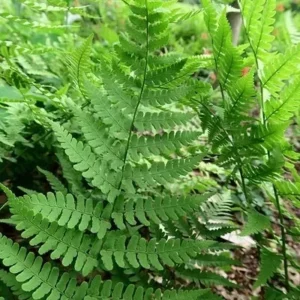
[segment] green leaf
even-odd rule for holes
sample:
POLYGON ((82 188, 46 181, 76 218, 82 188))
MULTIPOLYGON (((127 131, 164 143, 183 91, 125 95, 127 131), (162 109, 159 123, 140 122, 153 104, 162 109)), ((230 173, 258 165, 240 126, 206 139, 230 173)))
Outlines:
POLYGON ((244 236, 255 234, 263 231, 269 229, 271 225, 270 220, 268 217, 259 213, 254 209, 251 209, 248 213, 248 219, 246 224, 241 232, 241 235, 244 236))
POLYGON ((262 285, 265 285, 267 282, 273 275, 281 264, 281 256, 270 251, 265 248, 262 248, 261 253, 261 263, 260 272, 256 281, 254 284, 253 288, 255 289, 262 285))

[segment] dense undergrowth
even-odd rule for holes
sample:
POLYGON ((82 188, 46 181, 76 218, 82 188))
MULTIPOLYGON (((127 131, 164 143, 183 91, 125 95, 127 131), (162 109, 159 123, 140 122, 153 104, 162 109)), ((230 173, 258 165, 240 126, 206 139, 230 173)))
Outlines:
POLYGON ((1 195, 0 244, 0 296, 7 299, 222 299, 217 286, 230 290, 245 289, 227 275, 242 263, 233 255, 241 246, 229 237, 251 238, 261 266, 253 281, 251 299, 300 299, 299 285, 290 278, 291 272, 299 273, 299 253, 289 244, 297 245, 300 233, 299 212, 300 201, 299 152, 300 36, 296 2, 268 0, 248 1, 212 1, 207 0, 186 2, 151 0, 106 1, 11 0, 0 6, 0 21, 3 29, 0 34, 0 121, 1 195))

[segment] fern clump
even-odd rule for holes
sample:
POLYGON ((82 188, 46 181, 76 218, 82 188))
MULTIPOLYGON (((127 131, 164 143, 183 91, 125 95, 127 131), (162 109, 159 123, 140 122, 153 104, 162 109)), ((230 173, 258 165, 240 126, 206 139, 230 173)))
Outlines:
POLYGON ((108 9, 124 11, 127 20, 117 38, 105 13, 111 3, 99 4, 100 21, 91 14, 99 5, 80 6, 78 2, 50 0, 38 2, 25 0, 17 15, 10 6, 0 10, 4 25, 9 21, 26 37, 25 28, 31 27, 36 35, 49 35, 47 42, 36 45, 35 39, 14 47, 6 41, 0 49, 5 62, 1 68, 0 98, 4 117, 1 123, 0 133, 4 146, 0 158, 9 158, 9 149, 21 143, 25 147, 40 145, 50 152, 49 166, 36 160, 33 183, 41 182, 37 191, 34 184, 16 190, 11 181, 1 185, 7 201, 3 208, 6 216, 0 222, 15 229, 13 236, 4 232, 0 234, 0 290, 19 299, 220 299, 210 287, 218 285, 236 289, 240 286, 222 274, 236 264, 234 246, 226 241, 229 233, 252 237, 260 255, 260 269, 252 289, 263 287, 264 299, 297 299, 300 290, 289 281, 289 267, 300 268, 288 250, 287 235, 299 236, 299 219, 281 203, 281 198, 288 198, 294 207, 299 207, 300 185, 295 163, 299 156, 285 136, 298 105, 299 72, 291 74, 292 67, 299 68, 299 45, 295 44, 280 53, 274 51, 275 0, 235 1, 236 8, 208 0, 201 1, 201 10, 169 0, 127 0, 108 9), (177 25, 194 17, 206 26, 204 55, 192 56, 172 51, 180 48, 168 39, 177 25), (80 22, 100 22, 102 37, 85 34, 86 30, 78 29, 70 21, 73 17, 80 22), (228 11, 241 16, 242 44, 237 45, 228 11), (33 124, 44 134, 21 134, 33 124), (280 234, 274 228, 274 218, 270 217, 274 211, 278 215, 280 234), (55 68, 51 61, 51 50, 60 58, 55 68), (22 116, 13 118, 14 112, 22 110, 22 116), (286 228, 285 218, 290 220, 292 229, 286 228), (279 273, 275 285, 269 280, 279 273), (86 35, 85 39, 78 42, 78 35, 86 35), (48 17, 39 18, 39 13, 48 17))
POLYGON ((163 54, 160 50, 168 44, 170 23, 181 21, 194 14, 190 13, 181 14, 169 1, 134 0, 126 4, 131 12, 125 32, 120 34, 120 42, 116 44, 112 53, 107 53, 98 61, 90 61, 93 37, 89 37, 78 49, 69 54, 68 63, 70 77, 80 98, 78 101, 69 101, 70 116, 67 122, 59 122, 49 116, 44 117, 43 124, 52 130, 56 139, 57 151, 68 186, 49 171, 39 168, 40 172, 46 177, 54 191, 44 194, 24 189, 27 195, 17 197, 4 186, 12 216, 10 220, 30 247, 36 247, 39 255, 49 254, 51 262, 44 263, 42 259, 4 236, 1 237, 1 260, 13 276, 7 284, 14 289, 20 288, 34 299, 156 299, 198 299, 201 295, 206 299, 215 299, 210 290, 203 289, 203 284, 235 284, 212 272, 197 272, 199 279, 182 291, 180 284, 166 278, 162 286, 156 278, 163 278, 166 271, 180 278, 196 277, 193 272, 198 260, 208 257, 207 266, 229 265, 232 261, 219 258, 220 251, 230 248, 230 244, 222 243, 206 237, 210 229, 201 219, 212 219, 217 209, 213 203, 203 206, 214 195, 208 190, 202 195, 185 195, 181 193, 172 193, 171 186, 196 168, 206 153, 195 148, 201 131, 190 126, 191 121, 198 123, 196 112, 184 104, 188 98, 197 95, 199 88, 204 99, 210 91, 210 86, 190 78, 202 64, 200 57, 186 57, 176 54, 163 54), (79 274, 86 279, 80 283, 76 279, 79 274), (65 272, 69 267, 73 270, 72 274, 65 272), (56 266, 59 261, 62 271, 56 266), (111 280, 100 279, 108 276, 111 280), (181 271, 175 272, 180 265, 181 271), (203 214, 207 208, 209 213, 203 214), (140 283, 134 278, 140 278, 140 283))

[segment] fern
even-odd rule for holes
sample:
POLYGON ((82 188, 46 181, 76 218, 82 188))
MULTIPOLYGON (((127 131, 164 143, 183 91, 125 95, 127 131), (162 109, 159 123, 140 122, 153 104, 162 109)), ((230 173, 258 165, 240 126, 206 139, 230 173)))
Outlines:
POLYGON ((37 257, 31 252, 27 252, 25 248, 21 247, 17 244, 13 244, 11 240, 1 236, 0 241, 1 245, 0 258, 5 266, 9 267, 12 274, 16 274, 17 281, 21 283, 22 290, 32 294, 32 299, 40 299, 44 297, 48 299, 99 299, 112 296, 114 300, 123 297, 129 297, 134 295, 140 299, 146 299, 155 295, 155 297, 162 297, 162 299, 181 299, 184 297, 191 297, 191 299, 197 299, 200 295, 204 295, 209 292, 206 290, 184 291, 165 291, 162 296, 161 290, 154 290, 151 288, 145 289, 141 287, 137 287, 130 285, 124 289, 124 284, 120 282, 113 287, 111 281, 102 282, 100 276, 96 276, 90 283, 82 282, 79 286, 76 282, 76 278, 64 272, 60 278, 58 268, 51 266, 50 262, 43 264, 41 257, 37 257))
POLYGON ((245 235, 244 236, 258 233, 266 229, 269 229, 271 224, 269 218, 265 216, 253 209, 248 213, 248 221, 245 226, 241 233, 241 235, 245 235))
POLYGON ((272 62, 271 61, 265 66, 264 70, 264 74, 262 80, 263 87, 267 88, 274 95, 280 91, 284 85, 284 81, 290 79, 290 74, 289 70, 296 64, 299 64, 299 56, 300 46, 296 45, 287 50, 284 54, 278 54, 272 62))
POLYGON ((31 252, 28 253, 25 248, 21 247, 17 244, 13 244, 12 241, 1 235, 0 242, 1 243, 0 258, 5 266, 9 267, 11 273, 16 274, 16 281, 21 282, 21 286, 23 291, 32 293, 32 299, 40 299, 48 295, 48 299, 62 297, 66 298, 71 297, 74 299, 80 299, 82 296, 85 288, 84 284, 76 290, 75 278, 71 278, 69 274, 65 273, 59 279, 59 272, 57 268, 52 267, 50 263, 43 264, 42 257, 37 257, 31 252))
MULTIPOLYGON (((252 235, 261 247, 261 271, 253 288, 266 285, 284 261, 286 295, 296 294, 297 289, 288 284, 288 267, 293 258, 287 255, 286 234, 298 234, 298 222, 292 213, 280 206, 280 197, 287 198, 298 208, 300 191, 296 169, 291 166, 298 157, 287 140, 286 132, 298 106, 299 74, 290 72, 299 65, 299 48, 296 44, 283 53, 270 53, 275 47, 273 33, 276 0, 239 1, 247 42, 236 46, 232 44, 233 35, 227 12, 234 8, 207 0, 200 1, 204 11, 190 7, 183 9, 173 1, 149 0, 125 0, 117 4, 123 20, 118 20, 118 42, 112 23, 115 16, 104 10, 111 4, 93 5, 78 7, 69 1, 51 0, 41 3, 30 0, 22 0, 22 8, 17 15, 10 2, 0 9, 1 19, 5 32, 0 52, 2 58, 0 92, 1 112, 0 133, 1 141, 0 158, 18 159, 23 147, 34 147, 34 152, 40 148, 48 154, 56 151, 60 166, 53 173, 38 167, 50 185, 38 184, 45 194, 33 190, 36 180, 20 189, 25 195, 17 196, 5 186, 1 185, 7 197, 3 212, 8 214, 0 221, 14 228, 14 238, 21 241, 23 247, 4 236, 0 235, 0 279, 18 299, 220 299, 209 290, 199 288, 220 285, 237 289, 237 284, 220 275, 219 268, 226 272, 231 265, 239 263, 228 253, 234 246, 223 242, 227 234, 238 228, 237 219, 245 223, 240 235, 252 235), (206 56, 198 46, 196 55, 179 54, 177 43, 169 44, 170 32, 175 39, 173 24, 196 16, 204 19, 210 38, 205 41, 206 56), (278 210, 281 238, 282 256, 266 250, 271 241, 262 233, 272 228, 267 204, 260 198, 266 194, 278 210), (77 31, 68 22, 71 13, 78 14, 84 27, 77 31), (90 35, 85 31, 94 28, 91 20, 100 24, 101 34, 90 35), (284 215, 295 222, 292 230, 285 230, 284 215), (295 175, 292 181, 282 180, 291 169, 295 175), (78 48, 79 35, 88 36, 78 48), (26 31, 31 26, 34 36, 30 39, 26 31), (102 42, 112 33, 110 41, 102 42), (95 11, 102 18, 94 17, 95 11)), ((24 155, 17 166, 33 162, 24 155)), ((7 181, 14 191, 16 176, 7 181)), ((182 37, 183 42, 197 38, 198 33, 193 37, 182 37)), ((3 167, 10 174, 12 168, 3 167)))
POLYGON ((198 270, 190 270, 186 269, 188 270, 179 270, 178 272, 178 276, 193 281, 197 283, 201 283, 207 285, 221 285, 231 287, 236 287, 236 284, 219 275, 212 272, 206 272, 198 270))
POLYGON ((42 169, 43 168, 38 167, 39 172, 40 172, 45 175, 47 179, 53 190, 58 191, 64 194, 68 193, 67 192, 66 188, 64 186, 58 178, 50 172, 42 169))
POLYGON ((242 13, 248 37, 255 56, 262 58, 267 54, 265 53, 271 49, 271 43, 274 39, 271 33, 273 29, 276 2, 273 0, 245 1, 241 1, 242 13))
POLYGON ((279 266, 280 266, 281 262, 281 258, 279 255, 275 254, 264 248, 263 248, 261 252, 262 259, 261 264, 261 269, 259 274, 257 280, 254 285, 254 289, 262 285, 266 284, 266 283, 276 271, 279 266))
POLYGON ((7 272, 3 270, 0 270, 0 280, 5 283, 6 286, 10 288, 13 294, 20 299, 25 299, 23 300, 29 299, 31 300, 32 298, 30 293, 28 292, 24 292, 22 289, 22 284, 16 280, 16 276, 14 274, 7 272))

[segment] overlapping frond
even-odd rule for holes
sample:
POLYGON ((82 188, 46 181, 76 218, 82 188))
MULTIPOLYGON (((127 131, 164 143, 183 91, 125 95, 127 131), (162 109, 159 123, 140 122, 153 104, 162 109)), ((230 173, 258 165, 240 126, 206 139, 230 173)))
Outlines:
POLYGON ((254 285, 254 288, 256 288, 267 283, 267 282, 273 275, 274 274, 281 263, 281 259, 280 255, 274 253, 265 248, 262 248, 261 253, 261 258, 262 256, 261 263, 261 267, 260 272, 256 281, 254 285))
POLYGON ((109 199, 113 200, 118 193, 117 182, 114 174, 110 173, 107 174, 108 170, 106 165, 102 163, 100 159, 96 157, 96 156, 88 145, 84 145, 81 141, 78 141, 61 126, 57 123, 52 122, 52 126, 53 130, 57 137, 59 141, 61 146, 65 151, 70 160, 74 165, 75 170, 82 172, 83 177, 84 177, 91 181, 94 186, 100 189, 103 193, 108 194, 109 199))
POLYGON ((93 35, 90 35, 79 48, 72 52, 68 57, 70 74, 76 86, 82 94, 84 97, 86 92, 83 84, 84 83, 85 77, 89 70, 90 66, 90 60, 91 48, 93 37, 93 35))
POLYGON ((258 212, 254 209, 251 209, 248 213, 248 220, 246 224, 241 233, 241 235, 245 235, 244 236, 258 233, 263 231, 264 230, 269 229, 271 224, 269 218, 266 216, 258 212))
POLYGON ((261 59, 265 57, 266 52, 270 50, 272 41, 274 40, 274 36, 272 34, 273 29, 273 25, 275 21, 275 12, 276 0, 243 0, 240 1, 243 18, 248 38, 250 42, 253 52, 255 56, 261 59))
POLYGON ((279 97, 273 97, 268 101, 266 103, 266 121, 270 123, 274 123, 279 121, 282 122, 287 122, 291 119, 294 114, 295 110, 299 107, 299 100, 298 95, 300 90, 299 79, 298 75, 289 85, 284 88, 279 97))
POLYGON ((146 239, 142 238, 137 235, 133 235, 129 240, 125 236, 112 234, 109 234, 104 242, 101 253, 102 260, 106 269, 111 270, 113 269, 114 261, 119 267, 124 268, 130 266, 134 268, 142 267, 146 269, 150 269, 153 268, 157 270, 163 270, 165 265, 173 267, 176 264, 182 264, 187 262, 198 254, 208 250, 210 246, 213 246, 216 242, 207 240, 199 241, 192 240, 168 239, 170 240, 163 239, 157 240, 154 238, 147 241, 146 239))
POLYGON ((2 235, 0 237, 0 258, 5 267, 9 267, 9 269, 12 274, 16 274, 16 280, 21 283, 21 287, 24 292, 32 293, 32 299, 41 299, 45 297, 48 299, 66 299, 70 298, 78 300, 83 298, 88 284, 83 282, 81 286, 76 286, 76 279, 67 273, 59 274, 59 269, 53 266, 48 262, 44 264, 42 258, 39 256, 36 257, 33 252, 28 252, 25 247, 21 247, 16 243, 2 235))
POLYGON ((52 173, 39 167, 38 168, 39 172, 40 172, 46 176, 46 178, 53 190, 58 192, 58 191, 64 194, 68 194, 66 193, 68 192, 66 188, 60 180, 52 173))
POLYGON ((274 59, 268 61, 264 67, 264 72, 262 77, 262 81, 263 87, 267 89, 272 95, 276 96, 282 89, 285 84, 285 81, 291 78, 291 74, 290 70, 296 65, 296 66, 300 64, 300 44, 292 46, 287 49, 285 53, 281 54, 277 54, 274 59))
POLYGON ((16 280, 16 276, 13 274, 9 272, 2 270, 0 270, 0 281, 1 281, 8 287, 9 287, 13 294, 21 300, 28 300, 26 299, 32 300, 31 293, 23 291, 22 288, 22 284, 16 280))

